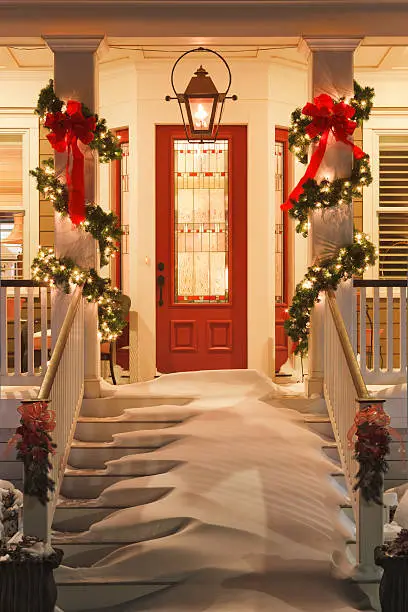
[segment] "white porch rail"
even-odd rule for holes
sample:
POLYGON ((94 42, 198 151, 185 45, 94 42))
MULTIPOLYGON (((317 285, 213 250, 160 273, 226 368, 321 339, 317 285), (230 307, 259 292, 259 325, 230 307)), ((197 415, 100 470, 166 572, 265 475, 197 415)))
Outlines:
POLYGON ((50 326, 49 316, 50 294, 47 285, 40 285, 29 280, 0 280, 0 385, 40 386, 47 367, 48 356, 47 337, 47 331, 50 326))
POLYGON ((355 318, 353 328, 353 346, 355 353, 359 355, 361 373, 366 384, 398 384, 406 382, 407 378, 407 281, 386 279, 380 280, 354 280, 355 318))
POLYGON ((52 468, 50 475, 55 482, 55 492, 47 508, 28 496, 24 495, 24 534, 33 535, 43 540, 48 539, 61 484, 83 396, 84 386, 84 307, 81 288, 77 288, 73 294, 45 376, 38 395, 39 400, 51 400, 50 408, 56 412, 56 428, 52 433, 52 437, 57 446, 56 453, 51 460, 52 468))
POLYGON ((325 320, 324 379, 324 393, 338 448, 356 521, 357 567, 359 580, 372 581, 378 574, 378 569, 374 564, 374 547, 383 543, 383 508, 373 503, 367 503, 358 492, 352 491, 358 469, 358 464, 353 457, 354 449, 349 445, 348 432, 353 424, 359 399, 364 407, 369 397, 367 389, 363 379, 333 291, 326 292, 325 320))

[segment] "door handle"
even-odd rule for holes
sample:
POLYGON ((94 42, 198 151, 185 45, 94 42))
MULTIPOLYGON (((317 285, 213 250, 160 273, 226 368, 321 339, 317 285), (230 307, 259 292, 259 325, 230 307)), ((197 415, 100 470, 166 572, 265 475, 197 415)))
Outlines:
MULTIPOLYGON (((165 282, 165 278, 163 274, 160 274, 157 278, 157 282, 159 289, 159 303, 158 303, 160 307, 164 305, 163 298, 163 287, 165 282)), ((165 263, 161 262, 158 264, 158 268, 159 272, 164 270, 164 264, 165 263)))

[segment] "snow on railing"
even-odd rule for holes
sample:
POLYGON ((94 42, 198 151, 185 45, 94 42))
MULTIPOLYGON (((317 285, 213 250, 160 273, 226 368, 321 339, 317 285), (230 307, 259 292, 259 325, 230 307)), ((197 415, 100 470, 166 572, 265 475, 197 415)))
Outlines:
POLYGON ((50 324, 50 292, 46 285, 35 283, 30 280, 2 280, 0 282, 0 385, 39 386, 46 372, 50 346, 49 334, 50 324))
POLYGON ((347 485, 348 492, 355 515, 357 552, 356 556, 357 572, 360 581, 372 581, 378 577, 378 569, 374 564, 374 548, 383 543, 383 507, 372 502, 367 503, 360 494, 353 489, 359 465, 354 458, 354 445, 349 444, 349 432, 354 422, 356 411, 360 402, 364 408, 369 395, 365 384, 333 291, 328 291, 326 295, 325 306, 324 382, 324 394, 338 449, 347 485))
POLYGON ((381 279, 383 280, 354 280, 355 320, 354 319, 352 341, 354 350, 359 359, 361 371, 366 384, 398 384, 406 382, 407 378, 407 281, 403 280, 381 279))

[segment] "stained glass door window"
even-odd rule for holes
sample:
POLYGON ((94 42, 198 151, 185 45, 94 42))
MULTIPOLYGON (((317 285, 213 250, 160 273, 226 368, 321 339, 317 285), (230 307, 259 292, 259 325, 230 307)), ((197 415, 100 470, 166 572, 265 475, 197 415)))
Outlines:
POLYGON ((175 268, 174 299, 175 303, 229 303, 228 261, 229 255, 228 168, 228 140, 219 140, 215 144, 191 143, 185 140, 174 140, 174 264, 175 268))

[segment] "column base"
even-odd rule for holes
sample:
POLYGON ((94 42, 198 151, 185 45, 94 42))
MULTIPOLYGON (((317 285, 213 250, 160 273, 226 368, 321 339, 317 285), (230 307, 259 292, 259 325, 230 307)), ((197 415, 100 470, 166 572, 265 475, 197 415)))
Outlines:
POLYGON ((84 384, 84 399, 93 399, 101 397, 101 378, 94 378, 86 379, 85 377, 84 384))
POLYGON ((318 396, 323 397, 324 393, 323 392, 323 384, 324 380, 323 377, 311 377, 305 376, 305 393, 308 398, 318 395, 318 396))

